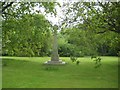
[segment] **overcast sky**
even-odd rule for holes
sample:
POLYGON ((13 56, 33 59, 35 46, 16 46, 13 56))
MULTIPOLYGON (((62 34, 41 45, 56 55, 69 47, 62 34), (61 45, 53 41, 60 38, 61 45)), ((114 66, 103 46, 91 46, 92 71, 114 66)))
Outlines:
MULTIPOLYGON (((57 2, 59 2, 60 3, 61 7, 58 6, 59 5, 55 6, 57 13, 56 17, 54 15, 51 15, 51 14, 47 14, 47 16, 45 15, 45 9, 44 8, 40 8, 40 7, 35 7, 36 10, 40 10, 42 14, 44 14, 49 21, 52 22, 53 25, 57 24, 56 25, 59 25, 59 23, 61 23, 62 22, 62 19, 60 19, 65 17, 65 13, 62 11, 63 9, 67 8, 66 6, 65 8, 62 7, 63 6, 63 3, 66 3, 69 2, 69 4, 72 4, 73 2, 77 2, 81 0, 74 0, 74 1, 73 0, 65 0, 63 1, 63 0, 57 0, 57 2)), ((97 0, 83 0, 83 1, 85 1, 85 2, 90 2, 91 1, 97 2, 97 0)), ((108 0, 98 0, 104 2, 104 1, 108 1, 108 0)), ((82 0, 81 1, 82 1, 82 0)))
MULTIPOLYGON (((45 9, 44 8, 36 7, 35 6, 35 10, 40 10, 42 14, 44 14, 45 15, 47 19, 53 23, 53 25, 58 23, 58 22, 60 18, 60 16, 63 16, 61 9, 59 6, 54 7, 56 8, 57 13, 57 17, 54 17, 54 15, 48 14, 47 13, 47 17, 45 14, 45 9)), ((62 3, 61 4, 62 6, 62 3)))

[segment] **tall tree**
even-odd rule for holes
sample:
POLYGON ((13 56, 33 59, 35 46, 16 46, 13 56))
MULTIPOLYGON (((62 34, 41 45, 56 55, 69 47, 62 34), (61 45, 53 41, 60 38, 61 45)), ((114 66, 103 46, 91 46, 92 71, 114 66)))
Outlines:
POLYGON ((120 14, 120 1, 118 2, 104 2, 106 3, 98 2, 76 2, 68 3, 64 3, 63 7, 67 9, 65 11, 64 9, 66 16, 66 22, 70 24, 66 24, 69 25, 75 25, 81 23, 86 23, 86 26, 88 29, 91 28, 94 30, 97 26, 98 30, 100 28, 105 30, 99 32, 99 31, 95 33, 103 33, 108 31, 112 31, 118 33, 120 33, 119 27, 120 29, 120 18, 119 20, 120 14))
MULTIPOLYGON (((68 7, 66 11, 66 20, 65 22, 69 23, 65 25, 70 26, 72 28, 74 26, 80 30, 88 31, 97 35, 95 36, 100 36, 96 34, 101 34, 99 35, 103 37, 107 36, 106 35, 110 38, 112 39, 111 42, 112 44, 114 40, 115 42, 116 40, 116 45, 114 41, 114 47, 116 47, 116 51, 115 52, 120 50, 120 48, 118 48, 120 44, 120 40, 118 39, 119 37, 120 29, 119 31, 120 27, 120 18, 119 20, 120 14, 120 1, 118 2, 108 2, 104 3, 100 2, 77 2, 69 3, 65 4, 65 7, 68 7), (111 34, 113 37, 111 38, 111 34)), ((105 40, 100 42, 103 42, 107 39, 103 39, 105 40)), ((102 45, 106 47, 104 44, 106 43, 102 44, 102 45)), ((107 45, 108 48, 110 48, 109 46, 107 45)))
POLYGON ((3 28, 2 36, 3 40, 2 41, 3 51, 3 55, 7 54, 7 55, 26 56, 41 56, 47 54, 49 46, 50 46, 49 38, 51 38, 50 23, 46 20, 44 16, 39 14, 35 14, 33 15, 24 15, 23 18, 19 19, 15 19, 3 20, 3 24, 2 28, 3 28))

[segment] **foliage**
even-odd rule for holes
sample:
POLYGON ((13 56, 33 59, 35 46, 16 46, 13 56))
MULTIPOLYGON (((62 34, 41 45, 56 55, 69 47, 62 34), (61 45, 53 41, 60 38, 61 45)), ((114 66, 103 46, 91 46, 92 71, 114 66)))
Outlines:
POLYGON ((2 8, 1 13, 2 11, 2 16, 4 19, 15 18, 19 18, 27 14, 40 13, 41 11, 40 10, 36 10, 35 7, 44 8, 46 13, 56 13, 56 11, 54 9, 55 4, 59 4, 58 3, 52 2, 24 2, 20 1, 22 2, 2 2, 1 4, 2 8))
MULTIPOLYGON (((65 20, 62 21, 63 26, 62 27, 61 25, 62 29, 58 34, 58 48, 59 54, 60 56, 64 56, 71 57, 69 56, 79 57, 95 55, 106 55, 117 56, 120 49, 119 45, 120 45, 119 25, 120 21, 119 17, 120 13, 120 2, 110 2, 106 3, 94 2, 91 3, 87 2, 74 2, 72 3, 63 3, 63 7, 61 8, 65 8, 65 20)), ((2 40, 3 46, 3 50, 2 55, 19 56, 46 56, 44 55, 50 56, 51 48, 51 42, 52 28, 57 28, 51 26, 53 25, 44 18, 47 13, 57 15, 55 8, 54 7, 59 3, 51 2, 38 2, 40 3, 34 2, 2 2, 1 4, 3 8, 2 9, 2 13, 3 27, 2 25, 3 30, 2 34, 3 42, 2 40), (44 15, 40 14, 42 12, 39 10, 35 10, 35 7, 37 7, 45 9, 44 15)))
POLYGON ((58 48, 59 56, 63 56, 67 57, 71 55, 70 54, 71 52, 69 46, 70 48, 70 44, 68 44, 67 40, 65 38, 62 34, 58 33, 58 48))
POLYGON ((78 57, 70 56, 70 60, 73 62, 76 62, 77 58, 78 57))
POLYGON ((80 60, 76 61, 76 65, 79 65, 80 61, 78 61, 80 60))
POLYGON ((20 19, 16 19, 12 18, 14 19, 4 20, 3 23, 3 27, 2 25, 3 29, 2 35, 3 41, 2 40, 3 47, 3 55, 22 56, 42 56, 48 53, 47 52, 48 48, 50 48, 50 44, 49 43, 51 35, 50 26, 49 22, 45 19, 43 15, 40 15, 37 14, 33 15, 26 15, 22 18, 20 19))
MULTIPOLYGON (((65 6, 69 6, 68 7, 65 14, 66 14, 66 20, 63 21, 68 24, 66 24, 66 27, 69 27, 67 31, 65 31, 69 34, 71 33, 69 41, 74 44, 78 46, 78 45, 83 44, 80 46, 83 46, 84 50, 78 50, 81 51, 85 53, 85 55, 87 55, 97 54, 96 52, 101 55, 117 55, 117 54, 120 49, 119 44, 120 46, 120 41, 118 38, 120 37, 119 32, 120 21, 119 16, 120 18, 120 2, 110 2, 106 3, 96 2, 89 3, 91 2, 76 2, 72 3, 68 3, 64 4, 64 8, 65 6), (95 52, 93 53, 90 54, 90 52, 95 52), (83 38, 85 37, 86 39, 83 38), (76 31, 76 35, 75 33, 76 31), (87 54, 88 52, 89 54, 87 54), (81 43, 78 43, 79 42, 81 43)), ((79 47, 81 48, 83 47, 79 47)))
POLYGON ((71 45, 71 49, 75 55, 72 56, 79 56, 90 55, 97 54, 97 46, 95 42, 96 38, 94 38, 94 34, 90 35, 90 32, 87 32, 78 28, 67 28, 69 29, 65 29, 65 30, 60 33, 62 33, 67 36, 68 43, 71 45))
POLYGON ((82 2, 66 3, 63 7, 68 6, 67 10, 66 11, 66 21, 67 23, 70 19, 71 20, 69 24, 73 25, 75 22, 79 23, 83 23, 87 24, 84 26, 86 26, 85 28, 92 30, 94 32, 99 33, 103 33, 109 31, 115 32, 116 33, 120 33, 119 27, 120 25, 119 26, 120 21, 119 16, 120 18, 120 1, 118 2, 104 2, 106 3, 98 2, 82 2))
MULTIPOLYGON (((95 57, 94 62, 95 60, 95 68, 99 68, 102 64, 101 63, 101 58, 99 57, 95 57)), ((93 59, 93 58, 92 57, 92 59, 93 59)))

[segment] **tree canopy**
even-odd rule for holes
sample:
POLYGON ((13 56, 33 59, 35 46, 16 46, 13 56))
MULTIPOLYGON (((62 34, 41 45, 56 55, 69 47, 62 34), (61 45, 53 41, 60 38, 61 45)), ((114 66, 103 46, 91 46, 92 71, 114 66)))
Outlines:
POLYGON ((40 3, 34 2, 3 2, 1 3, 2 7, 2 11, 1 9, 2 17, 2 48, 3 50, 2 55, 17 56, 50 56, 51 51, 52 31, 54 28, 52 24, 46 17, 47 14, 52 14, 52 13, 56 16, 57 16, 57 12, 55 6, 57 5, 62 9, 65 16, 61 18, 62 24, 56 27, 60 30, 58 33, 58 49, 60 56, 69 56, 74 55, 78 56, 95 55, 118 55, 118 51, 120 51, 120 39, 119 41, 120 35, 119 36, 120 30, 120 2, 108 2, 104 3, 100 2, 71 2, 73 3, 67 2, 63 2, 63 5, 58 4, 60 3, 54 2, 38 2, 40 3), (40 10, 44 10, 44 13, 40 10))

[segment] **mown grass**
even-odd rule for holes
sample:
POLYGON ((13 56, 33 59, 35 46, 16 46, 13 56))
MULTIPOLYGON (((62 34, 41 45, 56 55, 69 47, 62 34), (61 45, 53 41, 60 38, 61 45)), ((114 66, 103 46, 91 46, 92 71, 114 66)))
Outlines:
POLYGON ((43 65, 44 62, 51 59, 50 58, 50 57, 8 57, 2 57, 3 61, 3 64, 6 63, 3 67, 3 79, 2 84, 3 88, 117 88, 118 86, 118 57, 101 57, 102 59, 102 65, 98 68, 94 68, 95 64, 95 62, 88 57, 81 58, 77 59, 80 60, 80 64, 78 65, 77 66, 74 62, 73 64, 68 57, 61 57, 59 58, 63 60, 68 63, 65 65, 43 65))

